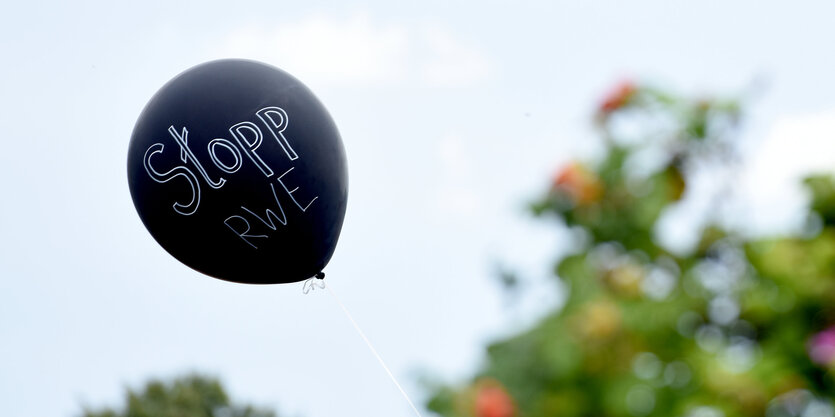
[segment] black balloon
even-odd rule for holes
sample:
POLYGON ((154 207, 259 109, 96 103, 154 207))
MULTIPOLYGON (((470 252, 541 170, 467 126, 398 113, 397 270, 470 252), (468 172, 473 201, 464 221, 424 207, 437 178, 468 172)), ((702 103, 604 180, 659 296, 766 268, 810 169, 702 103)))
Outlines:
POLYGON ((198 271, 228 281, 263 284, 295 282, 309 278, 322 271, 332 256, 342 227, 347 201, 347 169, 344 150, 337 128, 326 110, 307 87, 290 75, 272 66, 248 60, 219 60, 196 66, 173 78, 153 96, 140 115, 129 143, 127 169, 130 192, 139 216, 155 240, 175 258, 198 271))

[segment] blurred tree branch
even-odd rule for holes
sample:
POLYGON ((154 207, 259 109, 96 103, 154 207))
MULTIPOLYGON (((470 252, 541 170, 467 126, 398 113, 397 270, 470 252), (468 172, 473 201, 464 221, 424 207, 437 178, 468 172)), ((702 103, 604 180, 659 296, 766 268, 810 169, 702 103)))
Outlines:
POLYGON ((811 216, 820 218, 821 227, 811 236, 752 240, 722 226, 720 206, 736 192, 732 186, 739 161, 735 143, 741 127, 742 105, 735 99, 698 97, 694 99, 627 81, 617 85, 600 102, 593 119, 606 148, 599 162, 573 161, 559 170, 548 190, 530 206, 534 216, 555 216, 568 228, 584 230, 589 239, 554 265, 555 276, 570 290, 565 303, 528 329, 487 346, 485 366, 464 385, 435 385, 427 407, 445 417, 656 416, 660 417, 833 416, 835 353, 835 181, 829 176, 811 177, 805 183, 812 195, 811 216), (708 223, 703 227, 698 245, 686 254, 674 254, 656 241, 659 218, 684 197, 699 169, 721 170, 726 175, 716 185, 708 223))

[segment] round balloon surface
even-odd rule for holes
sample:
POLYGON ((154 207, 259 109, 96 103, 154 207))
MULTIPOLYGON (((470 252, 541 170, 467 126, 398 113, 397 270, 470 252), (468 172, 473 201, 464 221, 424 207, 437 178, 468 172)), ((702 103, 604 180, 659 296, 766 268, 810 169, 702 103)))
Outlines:
POLYGON ((309 278, 322 271, 334 252, 345 215, 348 187, 345 154, 340 136, 332 119, 324 107, 306 86, 282 70, 262 63, 244 60, 218 60, 198 65, 178 75, 159 90, 144 108, 134 128, 128 150, 127 173, 132 199, 141 220, 158 243, 174 257, 197 271, 227 281, 261 284, 296 282, 309 278))

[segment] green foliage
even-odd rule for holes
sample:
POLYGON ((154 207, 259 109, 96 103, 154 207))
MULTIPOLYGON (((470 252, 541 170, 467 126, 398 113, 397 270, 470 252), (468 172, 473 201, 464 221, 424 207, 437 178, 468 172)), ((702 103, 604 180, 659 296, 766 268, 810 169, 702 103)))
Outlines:
MULTIPOLYGON (((733 100, 679 97, 647 87, 624 82, 600 104, 595 120, 607 149, 598 163, 570 163, 554 178, 552 186, 531 207, 534 216, 560 218, 565 226, 583 235, 572 252, 554 264, 555 275, 568 287, 567 301, 529 329, 487 346, 485 366, 466 385, 437 387, 427 407, 445 417, 600 417, 655 416, 659 417, 832 416, 835 391, 835 230, 835 180, 827 176, 810 177, 805 183, 812 197, 810 218, 820 218, 821 230, 813 236, 754 240, 725 229, 716 209, 697 246, 687 254, 672 253, 656 241, 658 220, 687 193, 688 184, 700 169, 722 169, 735 166, 734 141, 739 128, 740 106, 733 100)), ((717 206, 733 192, 725 180, 716 191, 717 206)))
POLYGON ((275 412, 246 405, 240 405, 232 404, 225 391, 218 380, 200 375, 192 375, 166 382, 155 380, 149 381, 142 390, 127 389, 124 407, 119 410, 108 408, 97 410, 85 410, 82 416, 87 417, 276 417, 275 412))

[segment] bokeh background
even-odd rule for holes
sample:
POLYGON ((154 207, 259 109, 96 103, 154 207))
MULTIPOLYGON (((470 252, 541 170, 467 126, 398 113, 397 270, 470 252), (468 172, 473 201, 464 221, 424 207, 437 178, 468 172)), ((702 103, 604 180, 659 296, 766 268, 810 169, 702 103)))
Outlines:
MULTIPOLYGON (((809 221, 811 194, 800 179, 835 167, 835 56, 831 52, 833 6, 824 1, 770 2, 523 2, 312 2, 141 2, 81 2, 8 3, 0 17, 0 136, 0 393, 0 413, 6 416, 76 416, 85 408, 117 404, 126 386, 138 386, 150 377, 170 377, 197 370, 221 377, 232 397, 276 409, 284 416, 331 416, 408 415, 411 411, 331 298, 321 291, 302 296, 301 284, 263 287, 231 284, 202 276, 170 258, 145 231, 132 206, 125 176, 126 147, 134 121, 147 100, 164 82, 190 66, 215 58, 240 57, 261 60, 288 70, 311 87, 332 113, 345 141, 350 173, 349 207, 339 247, 326 272, 328 280, 416 402, 445 410, 438 392, 465 398, 470 385, 499 392, 514 391, 501 377, 477 378, 490 364, 484 346, 528 330, 568 299, 566 287, 553 278, 555 262, 578 248, 577 234, 563 229, 555 217, 531 218, 529 203, 548 200, 555 179, 575 160, 596 174, 612 146, 603 140, 598 109, 620 80, 674 94, 678 103, 697 105, 713 96, 739 104, 741 118, 734 137, 733 191, 722 209, 723 227, 746 241, 792 234, 818 235, 809 221), (520 283, 509 291, 496 276, 520 283)), ((715 215, 713 192, 732 175, 717 168, 700 171, 653 227, 653 242, 673 254, 686 254, 702 240, 704 227, 715 215)), ((811 314, 807 333, 797 335, 795 357, 826 377, 826 365, 812 360, 805 344, 826 328, 826 316, 811 314)), ((646 409, 647 390, 642 387, 621 410, 634 414, 646 409)), ((629 135, 655 122, 639 119, 616 127, 629 135)), ((665 166, 657 153, 646 157, 650 166, 665 166)), ((831 385, 811 385, 817 399, 831 385)), ((829 276, 825 256, 817 278, 829 276)), ((654 352, 665 365, 676 360, 654 352)))

